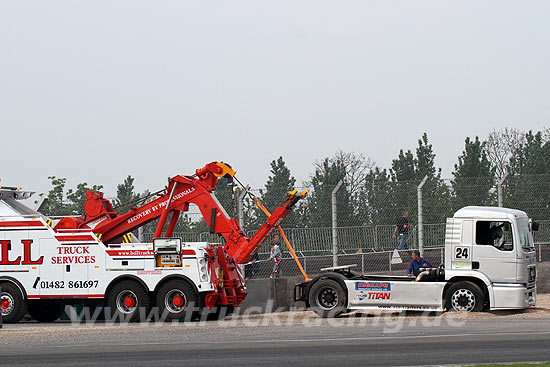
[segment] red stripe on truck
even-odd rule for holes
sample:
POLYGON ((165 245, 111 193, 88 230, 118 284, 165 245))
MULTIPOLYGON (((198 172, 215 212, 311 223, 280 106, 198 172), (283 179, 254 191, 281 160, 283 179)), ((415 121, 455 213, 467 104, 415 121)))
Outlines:
MULTIPOLYGON (((127 250, 118 249, 114 250, 107 250, 107 253, 111 256, 153 256, 154 254, 153 250, 143 250, 129 249, 127 250)), ((182 251, 182 255, 188 255, 186 256, 192 255, 196 255, 195 251, 191 249, 183 249, 182 251)))
POLYGON ((74 235, 72 236, 66 235, 64 236, 55 236, 56 239, 61 242, 65 242, 82 241, 95 241, 94 237, 90 235, 74 235))
POLYGON ((130 249, 126 250, 107 250, 107 253, 111 256, 153 256, 154 254, 153 250, 139 250, 130 249))
POLYGON ((52 298, 63 298, 67 297, 76 298, 104 298, 104 294, 83 295, 69 295, 63 294, 61 295, 28 295, 28 299, 52 298))
POLYGON ((0 227, 44 227, 43 223, 39 221, 0 221, 0 227))

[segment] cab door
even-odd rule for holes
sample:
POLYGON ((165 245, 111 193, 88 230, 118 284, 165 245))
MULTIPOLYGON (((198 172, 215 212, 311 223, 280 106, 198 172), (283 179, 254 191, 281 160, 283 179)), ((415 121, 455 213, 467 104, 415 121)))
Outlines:
POLYGON ((516 245, 514 242, 514 236, 512 222, 504 220, 478 220, 475 224, 475 243, 473 247, 472 268, 484 273, 489 277, 492 282, 501 283, 515 283, 516 279, 516 245))

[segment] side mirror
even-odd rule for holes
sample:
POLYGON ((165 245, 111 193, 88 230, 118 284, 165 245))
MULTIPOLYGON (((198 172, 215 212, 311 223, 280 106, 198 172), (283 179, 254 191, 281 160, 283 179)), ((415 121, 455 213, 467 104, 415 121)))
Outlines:
POLYGON ((531 228, 533 232, 536 231, 540 230, 539 229, 539 223, 534 221, 531 224, 531 228))

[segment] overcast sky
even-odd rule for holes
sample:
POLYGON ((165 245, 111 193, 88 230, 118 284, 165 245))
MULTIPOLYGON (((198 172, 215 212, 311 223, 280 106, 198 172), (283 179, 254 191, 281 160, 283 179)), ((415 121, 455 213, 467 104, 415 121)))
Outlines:
POLYGON ((299 183, 309 177, 315 161, 334 154, 339 149, 365 154, 382 167, 389 167, 401 148, 414 150, 422 132, 427 132, 445 176, 449 177, 468 136, 485 138, 490 131, 504 127, 539 130, 550 124, 550 2, 546 1, 291 1, 71 1, 0 1, 0 176, 2 185, 18 185, 41 192, 49 190, 48 176, 68 177, 71 188, 80 182, 105 185, 109 197, 128 174, 134 175, 136 190, 163 188, 168 175, 189 174, 209 161, 224 160, 237 169, 239 178, 254 187, 263 186, 269 173, 269 163, 281 154, 299 183))

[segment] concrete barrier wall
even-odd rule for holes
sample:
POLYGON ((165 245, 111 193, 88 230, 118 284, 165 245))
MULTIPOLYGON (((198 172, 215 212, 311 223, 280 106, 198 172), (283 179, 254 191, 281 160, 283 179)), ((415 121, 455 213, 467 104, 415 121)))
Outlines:
POLYGON ((550 293, 550 263, 542 263, 537 264, 537 292, 540 293, 550 293))
MULTIPOLYGON (((241 310, 250 313, 281 312, 290 310, 292 308, 304 308, 304 302, 294 303, 294 286, 303 281, 303 277, 285 277, 274 279, 252 279, 247 282, 248 295, 241 306, 241 310), (249 309, 254 306, 253 310, 249 309)), ((537 287, 537 293, 550 293, 550 263, 544 263, 537 265, 538 274, 537 287)))

